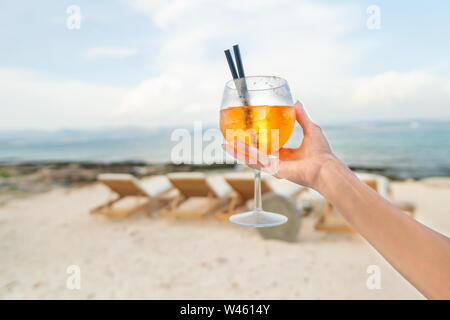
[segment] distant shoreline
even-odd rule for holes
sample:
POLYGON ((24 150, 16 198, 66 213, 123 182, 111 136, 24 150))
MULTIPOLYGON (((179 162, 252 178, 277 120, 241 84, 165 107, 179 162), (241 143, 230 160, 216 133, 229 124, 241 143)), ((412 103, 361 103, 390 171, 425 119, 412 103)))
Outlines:
MULTIPOLYGON (((96 161, 68 161, 40 160, 38 161, 0 161, 0 170, 12 171, 22 175, 33 173, 45 168, 51 170, 65 170, 69 168, 73 171, 77 169, 80 170, 91 170, 99 173, 108 172, 116 172, 133 174, 139 177, 149 175, 162 174, 179 171, 196 171, 229 170, 234 169, 239 165, 235 164, 196 164, 186 163, 176 164, 168 162, 162 163, 150 163, 143 161, 135 161, 131 160, 119 161, 106 161, 102 162, 96 161)), ((411 168, 380 166, 368 166, 353 164, 347 164, 351 170, 383 175, 392 180, 420 179, 436 176, 434 175, 426 174, 426 168, 411 168)), ((448 168, 442 168, 443 176, 450 177, 450 167, 448 168)), ((96 179, 93 177, 87 180, 96 179)))

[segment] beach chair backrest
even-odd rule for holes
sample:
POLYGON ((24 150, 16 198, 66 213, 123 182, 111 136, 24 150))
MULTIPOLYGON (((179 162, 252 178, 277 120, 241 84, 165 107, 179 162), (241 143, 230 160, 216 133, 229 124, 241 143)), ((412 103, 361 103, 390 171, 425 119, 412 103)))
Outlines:
POLYGON ((173 188, 173 187, 168 179, 166 175, 155 175, 150 177, 149 177, 139 180, 139 186, 149 195, 153 197, 157 197, 173 188))
POLYGON ((139 186, 139 181, 133 176, 129 174, 100 174, 98 177, 98 181, 99 181, 107 186, 113 191, 122 197, 129 196, 148 196, 146 192, 139 186))
MULTIPOLYGON (((226 182, 245 200, 248 200, 254 198, 254 181, 253 177, 244 175, 240 177, 239 175, 230 175, 225 177, 226 182)), ((273 191, 265 179, 261 179, 261 192, 262 194, 273 191)))
POLYGON ((217 195, 214 190, 207 181, 206 177, 203 173, 197 172, 187 172, 185 173, 171 173, 167 175, 168 178, 172 185, 180 191, 180 193, 186 197, 206 197, 210 196, 217 197, 217 195))

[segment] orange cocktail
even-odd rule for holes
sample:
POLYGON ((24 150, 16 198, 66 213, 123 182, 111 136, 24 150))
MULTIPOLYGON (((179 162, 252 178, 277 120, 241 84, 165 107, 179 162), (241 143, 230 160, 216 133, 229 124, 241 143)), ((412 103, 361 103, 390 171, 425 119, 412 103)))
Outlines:
POLYGON ((236 139, 256 148, 268 154, 276 153, 288 140, 293 130, 295 122, 295 110, 290 106, 275 106, 261 105, 259 106, 250 106, 228 107, 220 111, 220 127, 223 135, 228 142, 233 144, 236 139))

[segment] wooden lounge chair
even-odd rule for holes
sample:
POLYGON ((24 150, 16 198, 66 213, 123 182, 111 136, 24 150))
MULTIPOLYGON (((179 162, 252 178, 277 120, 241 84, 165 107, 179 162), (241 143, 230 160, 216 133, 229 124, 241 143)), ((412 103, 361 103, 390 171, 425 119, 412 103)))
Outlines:
POLYGON ((154 203, 159 207, 166 205, 177 196, 177 193, 165 176, 155 176, 145 180, 140 181, 130 174, 114 174, 100 174, 97 179, 100 182, 105 185, 115 194, 114 198, 103 204, 91 210, 90 213, 96 215, 104 215, 118 217, 125 217, 142 210, 146 211, 147 214, 151 214, 154 203))
MULTIPOLYGON (((220 220, 228 220, 230 216, 236 213, 246 211, 250 201, 253 201, 254 197, 254 177, 253 172, 234 172, 225 175, 225 180, 233 189, 235 193, 232 201, 226 211, 218 212, 216 214, 216 218, 220 220)), ((296 198, 305 188, 285 180, 279 180, 269 175, 263 174, 261 180, 261 191, 262 195, 272 192, 289 197, 295 200, 296 198)))
MULTIPOLYGON (((358 233, 350 224, 345 221, 339 213, 334 211, 331 203, 327 200, 325 200, 325 206, 318 221, 315 226, 315 229, 319 231, 333 232, 358 233)), ((361 181, 366 184, 381 195, 385 197, 390 193, 389 187, 386 183, 387 178, 383 177, 382 176, 378 177, 374 175, 362 174, 357 174, 361 181)), ((408 203, 393 203, 404 212, 414 217, 414 213, 415 209, 414 206, 408 203)))
POLYGON ((202 173, 196 172, 187 172, 185 173, 172 173, 167 176, 172 185, 179 191, 179 196, 170 203, 169 206, 159 212, 160 216, 169 217, 173 217, 191 219, 197 219, 205 217, 207 214, 222 209, 232 201, 232 195, 231 188, 225 182, 221 176, 207 176, 202 173))

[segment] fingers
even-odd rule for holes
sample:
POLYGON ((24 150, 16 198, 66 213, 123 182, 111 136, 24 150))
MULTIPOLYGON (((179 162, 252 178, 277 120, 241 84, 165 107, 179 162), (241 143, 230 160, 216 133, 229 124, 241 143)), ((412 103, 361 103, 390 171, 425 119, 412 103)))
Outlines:
POLYGON ((259 164, 257 160, 253 159, 251 159, 247 153, 242 152, 235 147, 229 144, 225 144, 224 146, 223 144, 223 149, 229 154, 236 159, 244 163, 248 166, 254 169, 258 170, 262 170, 262 166, 259 164))
POLYGON ((253 160, 253 162, 257 161, 259 165, 266 166, 269 160, 269 157, 263 152, 258 149, 243 142, 236 139, 235 143, 235 147, 239 150, 243 151, 244 153, 249 155, 250 157, 249 161, 252 162, 253 160))
POLYGON ((270 158, 268 155, 261 151, 240 141, 236 141, 234 146, 229 144, 223 145, 224 150, 232 156, 238 160, 244 163, 251 168, 265 172, 271 175, 277 175, 279 168, 279 157, 274 157, 270 158))
POLYGON ((312 123, 302 104, 297 100, 294 106, 296 114, 296 119, 302 128, 305 134, 307 132, 312 123))

